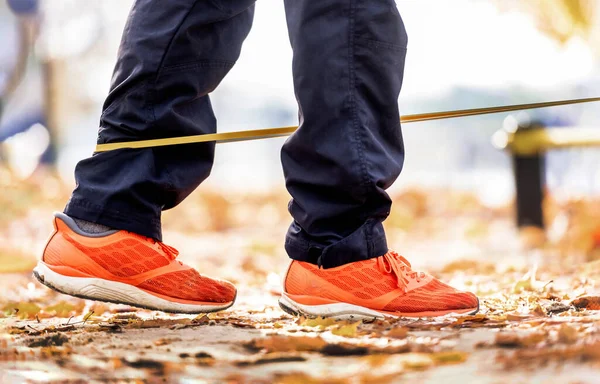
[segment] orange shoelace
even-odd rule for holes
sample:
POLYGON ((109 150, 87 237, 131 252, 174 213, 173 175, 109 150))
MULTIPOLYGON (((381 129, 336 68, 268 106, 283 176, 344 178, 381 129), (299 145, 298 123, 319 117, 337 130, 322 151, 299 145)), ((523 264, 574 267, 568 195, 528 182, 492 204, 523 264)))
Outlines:
POLYGON ((158 244, 165 254, 171 261, 176 259, 179 254, 179 252, 177 249, 162 242, 157 241, 156 244, 158 244))
POLYGON ((176 259, 179 255, 179 251, 173 247, 164 243, 161 241, 157 241, 153 239, 149 239, 155 244, 158 244, 158 246, 164 253, 167 258, 172 261, 176 259))
POLYGON ((131 235, 136 236, 140 239, 150 242, 159 247, 168 259, 172 261, 176 259, 180 252, 175 248, 155 239, 137 234, 132 232, 126 231, 131 235))
POLYGON ((378 264, 383 271, 390 274, 394 274, 396 277, 398 287, 403 289, 406 293, 408 282, 407 277, 420 282, 420 279, 425 277, 425 273, 413 271, 410 262, 406 259, 393 251, 390 251, 377 259, 378 264))

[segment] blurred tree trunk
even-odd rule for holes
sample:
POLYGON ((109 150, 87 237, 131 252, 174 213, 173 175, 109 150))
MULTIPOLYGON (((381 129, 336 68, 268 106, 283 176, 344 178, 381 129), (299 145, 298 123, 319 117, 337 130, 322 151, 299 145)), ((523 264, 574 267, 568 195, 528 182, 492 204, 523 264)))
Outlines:
POLYGON ((54 164, 56 161, 56 156, 58 149, 58 143, 62 135, 61 128, 61 115, 68 112, 65 107, 65 103, 68 99, 65 93, 65 67, 60 59, 55 59, 49 58, 42 63, 44 85, 45 115, 47 128, 50 134, 50 145, 43 159, 47 163, 54 164))

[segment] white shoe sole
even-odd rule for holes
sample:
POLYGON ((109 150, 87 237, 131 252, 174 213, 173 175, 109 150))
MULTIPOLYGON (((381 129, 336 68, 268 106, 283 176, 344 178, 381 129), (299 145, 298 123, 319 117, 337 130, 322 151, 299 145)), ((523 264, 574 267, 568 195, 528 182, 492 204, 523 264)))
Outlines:
POLYGON ((449 311, 432 316, 432 315, 407 314, 402 316, 379 312, 368 308, 346 303, 339 303, 316 305, 306 305, 298 303, 287 296, 283 294, 278 302, 283 311, 294 316, 321 317, 328 317, 343 320, 356 320, 373 321, 379 319, 383 319, 386 317, 396 318, 403 317, 432 317, 443 316, 451 314, 458 315, 471 315, 477 313, 479 309, 479 305, 474 309, 469 309, 458 311, 449 311))
POLYGON ((134 286, 118 282, 97 278, 86 278, 65 276, 57 273, 52 270, 43 262, 39 262, 33 271, 33 274, 39 282, 59 292, 81 298, 120 304, 124 304, 147 309, 156 310, 173 313, 183 313, 190 314, 214 312, 226 309, 233 305, 235 298, 232 302, 218 305, 201 305, 172 302, 150 294, 134 286))
POLYGON ((373 310, 355 305, 345 303, 341 303, 317 305, 305 305, 298 303, 284 295, 282 295, 279 301, 279 304, 282 309, 289 314, 296 316, 303 315, 309 317, 329 317, 342 320, 359 320, 372 321, 378 319, 384 319, 385 315, 373 310))

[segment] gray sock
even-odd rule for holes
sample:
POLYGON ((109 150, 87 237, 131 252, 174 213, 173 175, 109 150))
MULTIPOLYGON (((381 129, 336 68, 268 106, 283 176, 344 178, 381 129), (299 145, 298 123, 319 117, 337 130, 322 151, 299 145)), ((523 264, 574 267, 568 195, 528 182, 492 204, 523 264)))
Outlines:
POLYGON ((112 230, 112 228, 104 225, 91 222, 75 218, 72 218, 80 229, 85 232, 92 234, 94 234, 106 232, 112 230))

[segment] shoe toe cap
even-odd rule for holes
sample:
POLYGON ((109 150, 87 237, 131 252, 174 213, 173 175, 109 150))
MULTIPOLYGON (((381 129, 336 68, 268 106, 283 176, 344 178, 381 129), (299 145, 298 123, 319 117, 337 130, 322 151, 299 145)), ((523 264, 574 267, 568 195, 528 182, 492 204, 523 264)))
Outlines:
POLYGON ((470 292, 461 292, 460 296, 460 300, 456 300, 460 307, 456 309, 464 309, 479 308, 479 301, 478 297, 474 294, 470 292))
POLYGON ((231 282, 224 280, 220 280, 219 283, 219 290, 218 288, 219 296, 217 299, 221 302, 231 302, 235 300, 237 294, 237 290, 235 286, 231 282))

